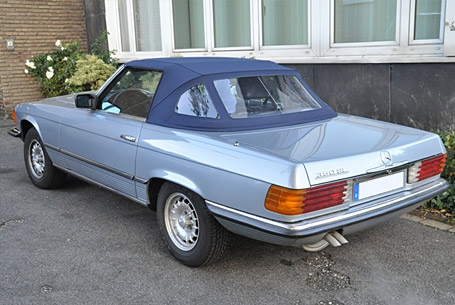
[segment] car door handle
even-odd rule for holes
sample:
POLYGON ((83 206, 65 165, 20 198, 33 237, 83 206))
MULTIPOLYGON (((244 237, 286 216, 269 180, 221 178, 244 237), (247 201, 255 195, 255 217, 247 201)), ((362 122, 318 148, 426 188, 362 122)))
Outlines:
POLYGON ((136 138, 132 136, 128 135, 121 135, 120 137, 125 140, 132 142, 136 142, 136 138))

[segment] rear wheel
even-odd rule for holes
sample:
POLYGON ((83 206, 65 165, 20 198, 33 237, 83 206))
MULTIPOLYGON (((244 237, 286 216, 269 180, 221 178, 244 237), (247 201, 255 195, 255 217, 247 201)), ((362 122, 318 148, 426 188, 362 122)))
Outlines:
POLYGON ((165 183, 158 194, 157 215, 159 227, 164 240, 169 250, 173 256, 186 265, 192 267, 196 267, 208 264, 216 260, 221 257, 227 248, 230 241, 231 234, 218 223, 209 212, 202 198, 196 194, 180 186, 170 183, 165 183))
POLYGON ((27 133, 24 140, 24 159, 28 175, 33 184, 40 188, 46 189, 58 187, 63 183, 66 175, 55 167, 53 165, 35 128, 31 128, 27 133))

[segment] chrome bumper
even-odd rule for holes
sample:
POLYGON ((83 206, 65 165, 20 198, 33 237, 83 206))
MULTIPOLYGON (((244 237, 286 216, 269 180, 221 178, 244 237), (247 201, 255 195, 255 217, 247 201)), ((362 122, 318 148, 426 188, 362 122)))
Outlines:
POLYGON ((288 223, 276 221, 253 215, 224 206, 210 201, 206 201, 209 210, 222 225, 227 229, 237 234, 264 241, 276 244, 285 245, 310 244, 319 241, 325 233, 336 230, 342 230, 345 235, 374 225, 391 217, 395 217, 419 206, 435 196, 440 194, 448 189, 449 185, 445 180, 441 178, 430 183, 409 191, 406 191, 363 204, 351 207, 349 209, 327 215, 322 216, 293 223, 288 223))
POLYGON ((21 132, 17 127, 13 127, 15 128, 11 128, 10 131, 9 129, 7 133, 12 136, 15 137, 19 137, 21 136, 21 132))

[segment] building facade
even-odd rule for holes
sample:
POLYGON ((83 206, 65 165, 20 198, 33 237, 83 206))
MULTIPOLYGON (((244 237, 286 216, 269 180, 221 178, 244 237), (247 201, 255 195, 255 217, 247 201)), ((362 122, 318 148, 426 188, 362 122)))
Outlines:
POLYGON ((337 111, 428 129, 455 129, 455 0, 91 0, 85 0, 85 23, 89 46, 101 29, 109 31, 109 48, 116 51, 120 62, 142 58, 176 56, 229 56, 271 60, 298 69, 314 90, 337 111))
POLYGON ((83 1, 65 0, 0 0, 0 39, 1 43, 0 52, 0 117, 10 116, 12 110, 16 104, 24 102, 34 101, 41 98, 38 83, 29 75, 24 73, 25 61, 33 56, 54 49, 56 40, 67 41, 79 40, 85 49, 87 42, 87 37, 85 29, 84 6, 83 1))

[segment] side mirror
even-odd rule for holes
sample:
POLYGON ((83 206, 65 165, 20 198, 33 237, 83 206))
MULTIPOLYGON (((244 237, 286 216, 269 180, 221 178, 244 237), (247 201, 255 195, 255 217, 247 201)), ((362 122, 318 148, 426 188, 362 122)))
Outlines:
POLYGON ((96 107, 96 97, 94 94, 88 93, 82 93, 84 94, 80 94, 76 95, 75 102, 76 107, 78 108, 95 109, 96 107))

